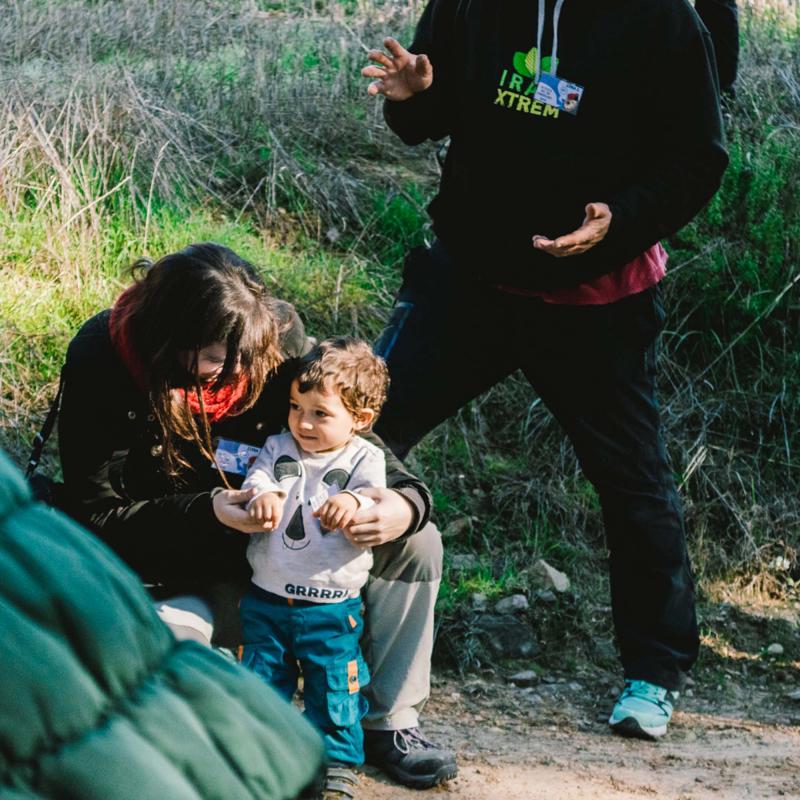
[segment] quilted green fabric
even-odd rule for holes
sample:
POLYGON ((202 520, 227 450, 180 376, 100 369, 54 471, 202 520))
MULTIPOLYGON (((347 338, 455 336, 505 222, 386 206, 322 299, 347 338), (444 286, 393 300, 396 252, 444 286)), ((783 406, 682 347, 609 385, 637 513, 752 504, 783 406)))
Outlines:
POLYGON ((0 451, 0 799, 7 800, 46 798, 113 800, 281 799, 295 797, 316 775, 324 755, 321 739, 304 719, 255 676, 213 652, 192 642, 177 642, 156 615, 152 602, 135 577, 103 544, 59 512, 32 501, 23 478, 0 451))

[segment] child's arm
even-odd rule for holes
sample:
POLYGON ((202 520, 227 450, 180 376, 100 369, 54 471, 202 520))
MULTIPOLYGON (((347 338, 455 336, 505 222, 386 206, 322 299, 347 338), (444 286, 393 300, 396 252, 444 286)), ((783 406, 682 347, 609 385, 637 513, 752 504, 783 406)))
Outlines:
POLYGON ((285 499, 285 494, 279 494, 275 492, 265 492, 258 495, 249 502, 247 508, 250 516, 254 521, 262 523, 262 526, 265 531, 272 531, 276 529, 281 521, 285 499))
POLYGON ((277 455, 276 437, 269 437, 256 459, 251 466, 242 485, 242 489, 255 489, 258 494, 248 502, 246 507, 252 519, 262 523, 265 530, 270 531, 277 527, 281 519, 286 493, 279 485, 274 475, 274 461, 277 455))
POLYGON ((322 527, 329 531, 346 528, 350 523, 360 507, 359 499, 353 494, 349 492, 341 492, 327 499, 323 504, 314 514, 319 520, 322 527))
POLYGON ((328 499, 315 513, 323 527, 329 530, 344 529, 349 526, 358 510, 373 505, 373 501, 357 492, 361 488, 386 486, 386 469, 385 458, 382 452, 376 448, 365 448, 363 456, 354 466, 347 489, 328 499))

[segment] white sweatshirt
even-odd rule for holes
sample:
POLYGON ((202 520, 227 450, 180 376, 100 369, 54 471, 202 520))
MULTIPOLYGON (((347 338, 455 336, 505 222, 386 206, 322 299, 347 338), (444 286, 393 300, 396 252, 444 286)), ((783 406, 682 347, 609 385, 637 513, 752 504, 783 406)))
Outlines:
POLYGON ((262 589, 286 597, 297 597, 321 603, 333 603, 357 596, 367 580, 372 563, 372 551, 352 545, 340 531, 323 531, 317 519, 311 515, 329 498, 344 490, 356 496, 362 508, 373 502, 357 493, 360 488, 386 486, 386 471, 384 454, 379 448, 357 436, 339 450, 317 454, 304 452, 288 432, 269 437, 247 475, 242 489, 257 488, 259 493, 276 492, 285 498, 281 520, 275 531, 251 535, 247 556, 253 570, 253 582, 262 589))

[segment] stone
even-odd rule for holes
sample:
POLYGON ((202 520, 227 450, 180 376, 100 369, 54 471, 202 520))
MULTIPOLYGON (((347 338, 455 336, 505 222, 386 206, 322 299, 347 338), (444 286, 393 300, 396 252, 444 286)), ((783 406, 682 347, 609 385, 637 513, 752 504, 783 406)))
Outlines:
POLYGON ((570 586, 569 578, 563 573, 555 569, 542 559, 539 559, 534 565, 532 569, 533 578, 541 589, 548 589, 559 593, 563 593, 569 590, 570 586))
POLYGON ((471 595, 471 603, 473 610, 480 611, 486 610, 488 603, 488 599, 485 594, 476 592, 471 595))
POLYGON ((472 520, 468 517, 461 517, 454 520, 447 525, 442 532, 442 537, 446 539, 453 538, 468 534, 471 530, 472 526, 472 520))
POLYGON ((538 644, 531 630, 528 626, 512 615, 502 615, 482 614, 475 619, 474 628, 479 635, 482 642, 497 655, 507 658, 528 658, 537 654, 539 650, 538 644))
POLYGON ((478 558, 473 554, 454 554, 450 560, 451 568, 456 571, 466 572, 467 571, 473 571, 479 568, 480 564, 478 558))
POLYGON ((536 598, 542 602, 548 604, 552 604, 557 602, 557 598, 555 593, 548 589, 544 590, 541 590, 536 593, 536 598))
POLYGON ((536 693, 532 693, 527 696, 528 702, 532 705, 540 705, 543 701, 542 697, 536 693))
POLYGON ((509 681, 520 688, 531 687, 539 683, 539 676, 534 670, 525 670, 510 676, 509 681))
POLYGON ((685 676, 685 687, 687 688, 691 688, 695 686, 695 682, 694 679, 689 676, 685 676))
POLYGON ((537 690, 541 695, 546 696, 554 696, 560 693, 565 687, 561 684, 557 684, 547 684, 539 686, 537 690))
POLYGON ((766 651, 768 655, 775 656, 779 656, 784 654, 784 650, 783 646, 779 643, 773 643, 768 646, 766 651))
POLYGON ((521 594, 515 594, 508 597, 503 598, 497 602, 494 609, 497 614, 506 614, 524 611, 530 607, 526 596, 521 594))
POLYGON ((800 689, 798 689, 787 694, 788 699, 800 702, 800 689))

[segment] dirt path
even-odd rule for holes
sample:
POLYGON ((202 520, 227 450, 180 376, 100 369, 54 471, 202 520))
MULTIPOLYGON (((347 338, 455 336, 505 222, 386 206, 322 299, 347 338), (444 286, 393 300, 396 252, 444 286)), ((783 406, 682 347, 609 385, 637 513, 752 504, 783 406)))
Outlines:
POLYGON ((433 797, 467 798, 471 800, 595 800, 649 797, 682 800, 800 797, 800 703, 786 699, 786 686, 771 691, 757 687, 718 690, 714 686, 701 696, 687 698, 675 716, 668 736, 657 744, 624 739, 609 734, 605 721, 612 701, 613 685, 593 694, 574 682, 555 682, 526 690, 494 682, 441 680, 426 711, 425 731, 429 736, 459 752, 460 775, 456 780, 423 794, 388 783, 377 771, 367 768, 358 797, 380 800, 433 797))

